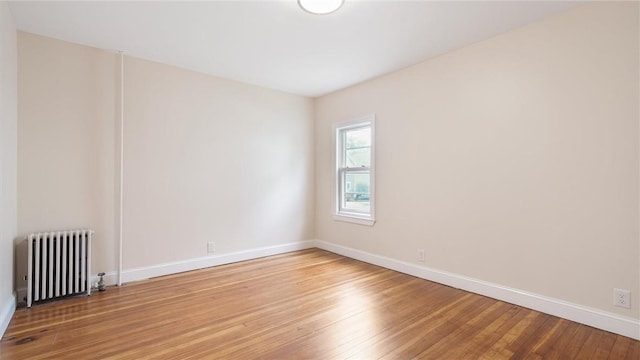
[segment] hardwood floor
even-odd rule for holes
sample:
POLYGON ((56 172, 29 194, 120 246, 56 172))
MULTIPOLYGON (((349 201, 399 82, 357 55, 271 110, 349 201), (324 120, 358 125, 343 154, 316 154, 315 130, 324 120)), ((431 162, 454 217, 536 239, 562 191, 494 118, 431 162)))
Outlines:
POLYGON ((531 310, 420 279, 316 249, 312 249, 169 276, 109 288, 90 297, 79 297, 17 310, 0 344, 0 359, 222 359, 411 359, 640 359, 640 342, 531 310))

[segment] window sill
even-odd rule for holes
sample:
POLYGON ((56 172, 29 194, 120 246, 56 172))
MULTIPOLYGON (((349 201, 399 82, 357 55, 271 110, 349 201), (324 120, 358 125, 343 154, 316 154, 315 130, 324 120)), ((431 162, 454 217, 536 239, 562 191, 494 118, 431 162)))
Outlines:
POLYGON ((347 222, 352 223, 369 226, 373 226, 375 224, 375 220, 374 219, 355 216, 352 216, 344 214, 334 214, 333 218, 337 221, 347 222))

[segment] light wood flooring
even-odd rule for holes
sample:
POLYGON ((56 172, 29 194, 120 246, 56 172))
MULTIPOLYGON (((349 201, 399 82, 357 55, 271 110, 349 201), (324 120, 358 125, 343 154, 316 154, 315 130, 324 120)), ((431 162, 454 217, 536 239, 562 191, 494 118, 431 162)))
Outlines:
POLYGON ((316 249, 311 249, 275 256, 157 278, 110 288, 87 297, 77 297, 17 310, 0 344, 0 359, 379 359, 633 359, 640 360, 640 342, 542 313, 434 283, 316 249))

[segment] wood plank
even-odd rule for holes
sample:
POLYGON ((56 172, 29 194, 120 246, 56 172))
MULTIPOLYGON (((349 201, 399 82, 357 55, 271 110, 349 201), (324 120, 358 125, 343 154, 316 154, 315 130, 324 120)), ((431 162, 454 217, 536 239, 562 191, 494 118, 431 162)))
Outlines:
POLYGON ((300 251, 146 280, 94 293, 91 297, 76 297, 17 310, 0 344, 0 359, 94 358, 107 359, 156 359, 161 358, 200 359, 204 358, 323 359, 365 358, 490 359, 579 359, 583 358, 638 359, 640 346, 637 341, 544 314, 368 264, 317 249, 300 251))
POLYGON ((503 335, 507 331, 512 328, 526 316, 527 311, 523 311, 520 307, 509 304, 510 308, 468 341, 464 346, 454 346, 450 347, 449 352, 442 354, 443 358, 452 359, 477 359, 491 348, 503 335))

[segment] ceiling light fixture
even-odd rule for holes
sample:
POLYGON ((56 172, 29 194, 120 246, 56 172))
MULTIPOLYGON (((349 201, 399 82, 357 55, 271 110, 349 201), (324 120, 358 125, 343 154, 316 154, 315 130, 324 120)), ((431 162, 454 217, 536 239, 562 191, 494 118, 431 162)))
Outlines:
POLYGON ((323 15, 331 13, 339 9, 343 4, 345 0, 298 0, 299 6, 304 10, 310 13, 319 15, 323 15))

